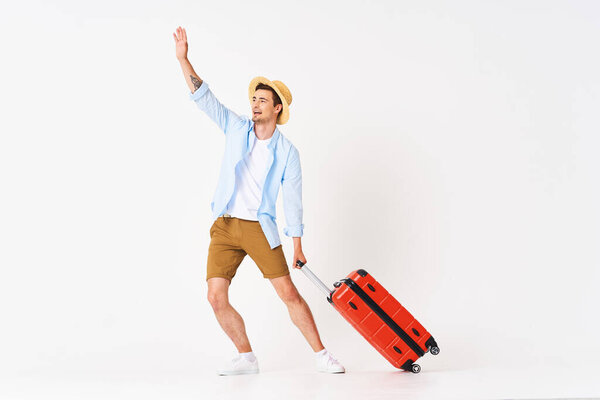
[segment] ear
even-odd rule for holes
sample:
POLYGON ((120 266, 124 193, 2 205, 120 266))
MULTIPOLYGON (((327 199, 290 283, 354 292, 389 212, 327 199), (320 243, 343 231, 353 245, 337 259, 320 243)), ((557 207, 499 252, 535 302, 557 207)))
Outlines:
POLYGON ((279 104, 275 106, 275 111, 277 112, 281 112, 283 107, 281 104, 279 104))

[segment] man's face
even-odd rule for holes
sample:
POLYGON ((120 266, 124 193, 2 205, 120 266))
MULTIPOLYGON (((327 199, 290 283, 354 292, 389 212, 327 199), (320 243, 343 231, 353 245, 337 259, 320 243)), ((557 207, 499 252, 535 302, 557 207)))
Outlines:
POLYGON ((251 101, 252 117, 253 122, 265 122, 273 120, 274 121, 277 117, 278 113, 281 109, 283 105, 274 106, 273 97, 273 93, 269 90, 263 89, 255 90, 255 93, 251 101))

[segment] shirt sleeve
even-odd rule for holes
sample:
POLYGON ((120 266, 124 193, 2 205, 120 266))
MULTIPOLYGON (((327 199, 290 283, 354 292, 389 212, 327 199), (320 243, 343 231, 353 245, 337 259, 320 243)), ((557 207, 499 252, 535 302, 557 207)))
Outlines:
POLYGON ((194 92, 189 94, 190 99, 194 101, 199 109, 205 112, 219 127, 226 135, 232 128, 244 122, 242 118, 234 112, 223 105, 215 96, 209 88, 208 84, 204 80, 200 87, 194 92))
POLYGON ((302 196, 302 178, 299 154, 298 150, 292 146, 290 150, 282 179, 282 184, 283 206, 287 225, 283 230, 284 234, 289 237, 299 237, 303 236, 304 225, 302 222, 303 217, 302 196))

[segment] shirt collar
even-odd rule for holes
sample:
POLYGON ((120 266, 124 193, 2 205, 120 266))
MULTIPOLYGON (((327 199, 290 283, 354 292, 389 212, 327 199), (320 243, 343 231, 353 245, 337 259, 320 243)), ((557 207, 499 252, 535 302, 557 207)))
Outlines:
MULTIPOLYGON (((276 126, 272 136, 267 148, 273 150, 278 140, 280 135, 280 132, 276 124, 276 126)), ((250 149, 254 144, 255 140, 257 140, 257 138, 254 129, 254 122, 252 121, 251 125, 251 129, 249 133, 250 137, 250 149)))

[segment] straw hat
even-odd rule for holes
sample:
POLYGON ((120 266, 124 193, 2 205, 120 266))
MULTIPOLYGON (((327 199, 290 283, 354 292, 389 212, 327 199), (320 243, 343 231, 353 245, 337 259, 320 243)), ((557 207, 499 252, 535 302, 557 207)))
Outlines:
POLYGON ((281 100, 282 104, 282 109, 278 115, 276 123, 280 125, 284 124, 288 121, 289 117, 289 107, 292 102, 292 97, 291 93, 287 87, 283 82, 277 80, 271 81, 264 77, 258 77, 253 78, 249 85, 249 98, 251 102, 254 95, 256 86, 260 83, 267 85, 274 89, 279 96, 281 100))

